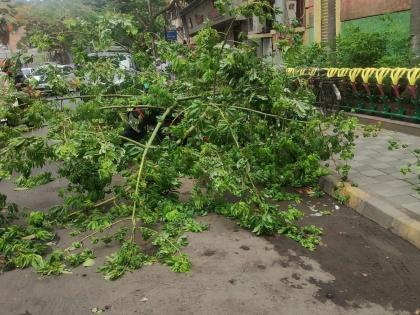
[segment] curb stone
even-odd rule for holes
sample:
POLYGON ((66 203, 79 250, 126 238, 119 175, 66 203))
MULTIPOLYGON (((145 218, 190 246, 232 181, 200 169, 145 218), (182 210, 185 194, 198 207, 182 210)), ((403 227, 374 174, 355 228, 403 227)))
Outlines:
MULTIPOLYGON (((389 203, 385 202, 378 196, 376 194, 368 193, 356 187, 352 187, 349 183, 345 183, 343 188, 339 192, 345 196, 349 196, 349 199, 346 205, 385 228, 390 230, 393 233, 408 241, 418 248, 420 249, 420 221, 415 220, 389 203)), ((325 192, 331 196, 334 196, 336 184, 341 181, 339 176, 335 174, 322 177, 320 180, 320 186, 325 192)))

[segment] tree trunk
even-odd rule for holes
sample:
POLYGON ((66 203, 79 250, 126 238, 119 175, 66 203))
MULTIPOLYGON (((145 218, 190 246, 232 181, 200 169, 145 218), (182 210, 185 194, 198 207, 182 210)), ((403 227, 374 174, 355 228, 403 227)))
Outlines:
POLYGON ((412 40, 413 50, 417 57, 420 57, 420 0, 412 0, 411 11, 411 30, 412 40))
POLYGON ((336 0, 328 0, 328 44, 331 50, 335 52, 336 46, 336 0))

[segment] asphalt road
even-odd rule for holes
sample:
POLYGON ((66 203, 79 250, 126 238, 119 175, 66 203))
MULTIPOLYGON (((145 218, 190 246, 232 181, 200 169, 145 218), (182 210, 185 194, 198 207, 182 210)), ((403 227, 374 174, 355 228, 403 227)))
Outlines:
MULTIPOLYGON (((96 267, 102 263, 106 256, 116 250, 116 245, 96 247, 96 266, 89 268, 80 267, 73 270, 73 274, 56 277, 40 277, 31 269, 11 271, 0 275, 0 315, 24 315, 89 314, 100 309, 106 314, 283 314, 287 315, 342 314, 420 314, 420 251, 408 243, 344 206, 337 206, 328 196, 320 199, 306 198, 300 206, 307 214, 305 221, 325 228, 325 234, 322 243, 315 252, 309 252, 284 236, 258 237, 238 227, 232 220, 213 214, 200 219, 211 226, 208 232, 188 235, 189 244, 184 250, 190 255, 193 265, 192 270, 184 274, 173 273, 166 266, 152 265, 126 275, 118 281, 109 282, 96 272, 96 267), (319 216, 322 210, 332 210, 332 215, 319 216)), ((0 182, 0 191, 21 205, 37 209, 45 209, 60 202, 56 191, 66 183, 60 180, 32 190, 20 192, 13 191, 13 183, 0 182)), ((60 230, 58 246, 65 247, 73 241, 68 235, 68 231, 60 230)), ((182 195, 187 195, 190 188, 188 184, 182 188, 182 195)))

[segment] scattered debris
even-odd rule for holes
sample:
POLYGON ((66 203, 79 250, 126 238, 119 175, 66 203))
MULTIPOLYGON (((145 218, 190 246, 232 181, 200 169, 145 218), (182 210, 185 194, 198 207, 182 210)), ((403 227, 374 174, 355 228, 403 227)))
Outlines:
POLYGON ((318 211, 315 207, 315 205, 311 206, 309 206, 309 209, 313 212, 318 212, 318 211))
MULTIPOLYGON (((328 210, 324 210, 322 211, 316 212, 312 214, 310 214, 310 216, 319 217, 321 216, 332 215, 332 212, 328 210)), ((312 208, 311 210, 313 211, 312 208)))
POLYGON ((323 215, 319 212, 315 212, 317 213, 310 214, 310 216, 319 217, 323 215))
POLYGON ((335 296, 331 293, 327 293, 326 296, 328 299, 333 299, 334 297, 335 296))
POLYGON ((83 264, 84 267, 90 267, 94 266, 95 262, 95 260, 90 258, 88 259, 86 259, 86 260, 83 264))
POLYGON ((305 188, 301 188, 296 190, 301 194, 305 194, 310 195, 314 193, 313 189, 311 187, 307 187, 305 188))
POLYGON ((96 307, 94 308, 92 308, 91 311, 93 314, 100 314, 104 312, 106 310, 96 307))

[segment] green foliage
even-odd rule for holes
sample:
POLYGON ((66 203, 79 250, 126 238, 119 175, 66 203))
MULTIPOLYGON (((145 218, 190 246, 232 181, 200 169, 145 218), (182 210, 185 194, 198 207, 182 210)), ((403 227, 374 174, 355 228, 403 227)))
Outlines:
POLYGON ((316 43, 314 43, 308 46, 301 44, 295 45, 290 47, 286 50, 284 50, 284 54, 283 56, 285 64, 289 67, 328 67, 331 63, 331 58, 326 48, 316 43))
POLYGON ((5 270, 13 268, 25 268, 29 266, 37 267, 43 261, 42 256, 46 251, 48 247, 47 243, 51 241, 54 237, 50 227, 45 221, 45 215, 40 212, 33 212, 29 214, 28 225, 25 227, 19 225, 9 224, 4 227, 0 224, 0 256, 3 255, 5 260, 3 264, 0 263, 0 270, 5 270))
POLYGON ((295 45, 291 45, 287 42, 283 48, 284 53, 284 62, 289 67, 330 67, 334 66, 339 67, 406 67, 410 65, 413 55, 411 51, 410 39, 407 33, 398 27, 398 22, 391 19, 386 27, 386 31, 382 32, 363 31, 357 26, 352 25, 346 28, 341 35, 337 37, 336 52, 331 52, 327 48, 315 43, 307 46, 301 44, 295 45))
POLYGON ((36 136, 32 137, 23 137, 19 136, 9 139, 5 149, 1 152, 3 153, 0 157, 0 180, 10 177, 13 171, 21 173, 25 178, 29 178, 34 167, 43 167, 46 160, 52 157, 52 151, 45 138, 36 136))
POLYGON ((66 268, 65 264, 62 262, 64 258, 64 254, 62 250, 55 250, 46 260, 42 259, 36 261, 33 266, 36 271, 40 274, 47 276, 54 275, 60 275, 64 273, 69 273, 69 272, 66 268))
POLYGON ((344 34, 338 37, 337 42, 337 49, 336 58, 338 66, 349 67, 396 67, 409 66, 412 56, 409 35, 398 27, 398 22, 390 19, 385 32, 380 32, 362 31, 359 27, 353 26, 349 27, 344 34))
POLYGON ((119 146, 119 141, 116 132, 111 133, 106 131, 99 133, 96 126, 82 122, 75 122, 70 124, 66 124, 64 128, 68 128, 64 135, 62 133, 63 142, 56 146, 54 151, 56 158, 63 163, 59 170, 59 174, 69 180, 69 190, 85 194, 86 198, 94 202, 104 197, 105 193, 104 189, 111 183, 112 176, 121 170, 121 165, 124 161, 125 150, 119 146))
POLYGON ((80 265, 85 263, 87 261, 95 259, 95 256, 92 250, 84 250, 79 253, 73 254, 71 254, 65 257, 65 261, 70 265, 74 267, 76 267, 80 265))
POLYGON ((148 265, 152 263, 150 257, 140 251, 139 247, 137 245, 130 242, 124 242, 119 250, 114 254, 107 258, 107 260, 103 266, 99 268, 99 271, 104 274, 106 280, 115 280, 121 277, 125 272, 129 271, 133 271, 138 269, 145 265, 148 265))
POLYGON ((52 181, 53 181, 53 179, 50 172, 45 172, 39 174, 35 176, 32 176, 28 178, 21 176, 16 180, 17 187, 22 188, 31 188, 46 184, 52 181))
POLYGON ((172 271, 180 273, 184 273, 189 271, 191 268, 191 263, 187 255, 185 254, 179 254, 177 255, 171 256, 166 262, 166 264, 170 267, 172 271))
POLYGON ((357 27, 352 27, 348 29, 346 34, 341 36, 337 40, 337 51, 336 56, 338 65, 348 67, 371 67, 377 64, 380 59, 385 55, 387 46, 385 34, 373 32, 363 32, 357 27))
MULTIPOLYGON (((67 189, 61 192, 64 202, 45 213, 37 212, 30 214, 27 227, 17 227, 7 222, 2 238, 9 267, 25 267, 31 264, 42 274, 59 274, 67 271, 68 266, 83 264, 92 265, 95 254, 84 247, 88 241, 99 245, 119 242, 122 246, 98 269, 107 279, 114 280, 145 265, 158 262, 168 266, 176 272, 187 272, 191 267, 191 262, 181 249, 187 245, 186 232, 202 232, 208 228, 195 217, 213 211, 236 219, 238 224, 258 235, 283 234, 310 250, 314 250, 322 233, 321 229, 300 224, 303 213, 294 206, 286 208, 274 203, 272 199, 298 202, 298 196, 284 192, 287 187, 316 187, 319 177, 328 173, 321 163, 336 155, 346 160, 352 159, 356 122, 343 115, 324 117, 311 105, 315 97, 303 86, 295 89, 289 77, 256 57, 254 49, 246 44, 230 48, 215 30, 206 27, 196 38, 197 47, 194 52, 172 43, 150 41, 150 46, 143 50, 136 49, 138 57, 155 53, 169 62, 176 80, 169 80, 168 75, 157 71, 149 56, 143 61, 145 66, 129 85, 120 87, 116 92, 125 97, 105 98, 110 82, 99 88, 90 88, 93 98, 81 100, 76 109, 50 109, 47 115, 38 115, 44 108, 39 101, 31 110, 31 117, 37 117, 37 125, 48 124, 47 136, 31 137, 8 130, 0 161, 0 173, 4 179, 16 172, 29 179, 33 168, 58 161, 58 174, 69 181, 67 189), (140 105, 151 106, 143 111, 152 118, 138 142, 123 143, 120 135, 126 124, 124 116, 128 106, 140 105), (52 227, 67 227, 85 236, 76 236, 70 249, 55 252, 44 260, 47 243, 53 238, 52 227), (184 178, 195 179, 190 199, 181 198, 179 189, 184 178), (9 237, 9 228, 20 233, 18 237, 9 237), (27 246, 21 251, 13 246, 27 246), (103 201, 109 194, 113 198, 103 201)), ((123 33, 135 37, 132 18, 119 13, 66 22, 66 30, 79 29, 81 37, 66 37, 79 62, 86 62, 86 37, 94 48, 101 49, 109 45, 123 33)), ((98 78, 110 77, 115 68, 93 62, 76 74, 81 78, 94 71, 98 78)), ((265 2, 260 5, 252 5, 255 10, 268 7, 265 2)))
POLYGON ((419 183, 413 184, 413 188, 420 194, 420 148, 415 148, 403 142, 399 139, 392 139, 388 141, 388 150, 396 150, 400 149, 405 151, 411 154, 413 161, 401 166, 400 171, 403 175, 413 174, 417 175, 414 177, 419 180, 419 183))

